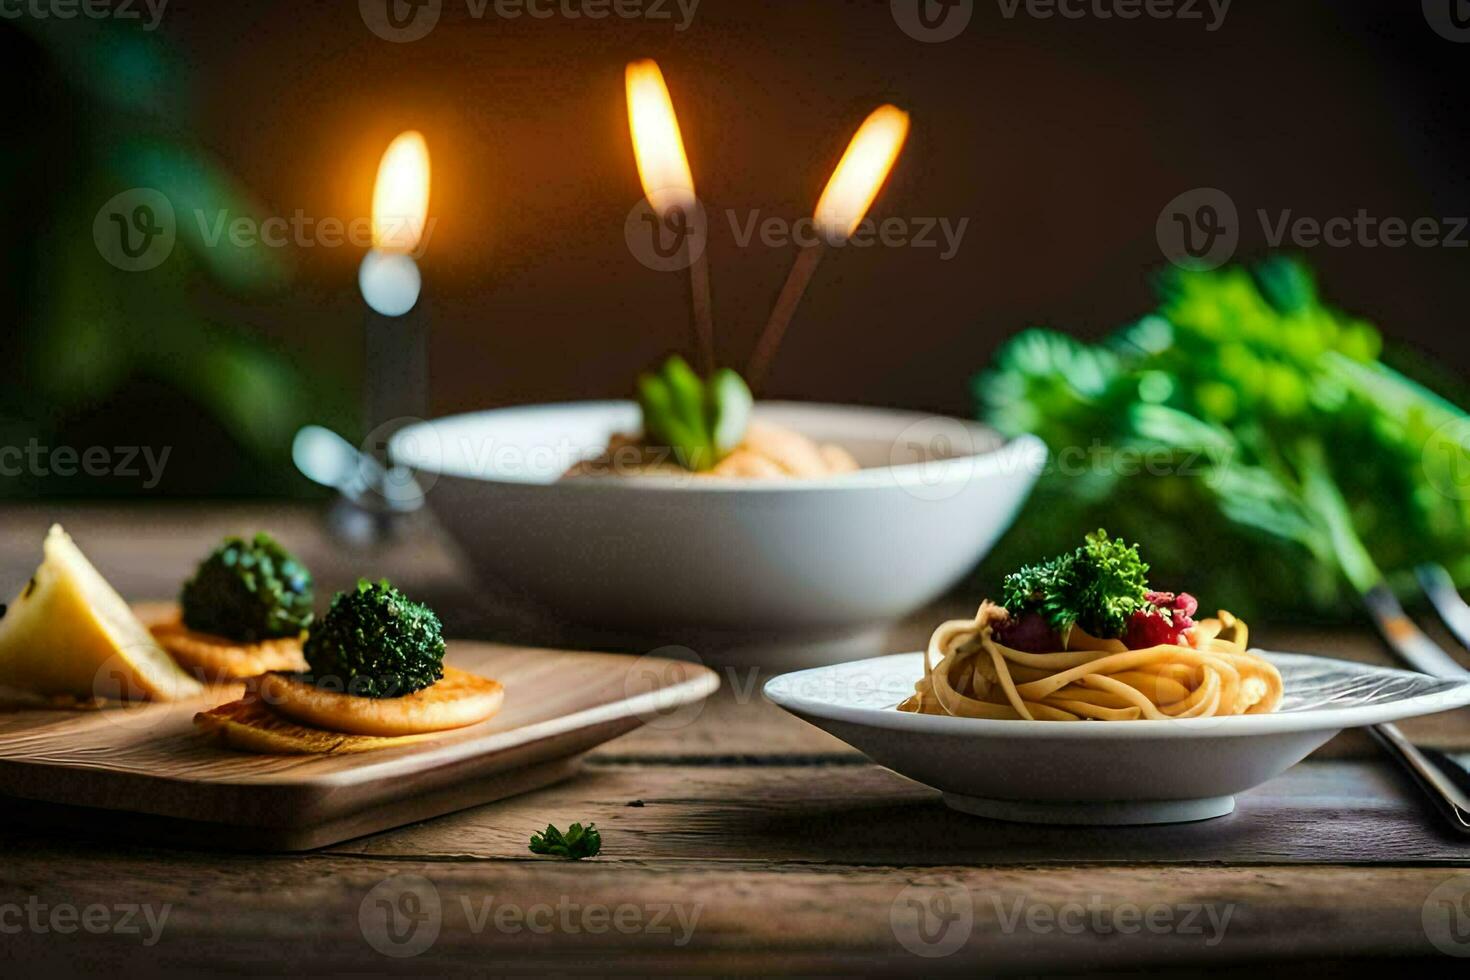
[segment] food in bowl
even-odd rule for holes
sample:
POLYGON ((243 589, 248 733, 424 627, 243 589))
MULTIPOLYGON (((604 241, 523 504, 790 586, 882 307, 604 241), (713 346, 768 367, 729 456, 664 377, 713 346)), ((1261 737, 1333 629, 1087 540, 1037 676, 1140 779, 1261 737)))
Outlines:
POLYGON ((1248 628, 1227 612, 1196 622, 1197 601, 1187 593, 1151 591, 1138 549, 1099 530, 1076 550, 1007 575, 1003 588, 1003 605, 983 601, 974 619, 946 621, 932 634, 925 656, 925 674, 898 710, 961 717, 1050 721, 1168 719, 1273 713, 1281 702, 1284 684, 1276 666, 1247 648, 1248 628))
POLYGON ((411 468, 428 507, 483 580, 522 615, 544 622, 558 642, 577 644, 617 630, 622 645, 647 651, 669 643, 684 646, 707 658, 788 665, 848 658, 881 647, 887 625, 931 601, 965 577, 1011 522, 1045 463, 1045 446, 1028 436, 1007 442, 981 423, 895 409, 762 400, 753 405, 752 421, 796 432, 817 445, 838 444, 858 462, 859 470, 815 479, 600 478, 565 479, 569 467, 603 452, 615 436, 641 430, 641 409, 632 400, 528 405, 467 413, 415 424, 396 433, 390 446, 395 463, 411 468))
POLYGON ((637 391, 643 431, 639 434, 613 433, 604 452, 571 466, 564 478, 643 475, 700 475, 732 478, 817 478, 855 471, 860 467, 852 454, 839 445, 817 442, 793 430, 752 420, 753 398, 741 375, 730 369, 721 369, 702 380, 679 355, 670 356, 659 371, 640 377, 637 391))

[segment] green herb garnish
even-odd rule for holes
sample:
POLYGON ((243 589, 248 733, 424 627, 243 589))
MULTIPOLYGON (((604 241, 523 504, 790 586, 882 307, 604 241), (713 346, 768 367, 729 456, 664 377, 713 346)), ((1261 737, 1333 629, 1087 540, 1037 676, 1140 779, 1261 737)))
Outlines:
MULTIPOLYGON (((1414 568, 1425 561, 1445 564, 1463 586, 1470 577, 1470 420, 1462 409, 1384 361, 1380 333, 1362 320, 1326 305, 1304 263, 1275 257, 1258 265, 1205 271, 1170 270, 1161 277, 1158 309, 1099 343, 1089 344, 1050 330, 1028 330, 1007 343, 975 385, 984 418, 1006 435, 1033 432, 1047 441, 1056 464, 1042 477, 1025 514, 989 562, 998 570, 1068 546, 1076 532, 1102 524, 1125 536, 1148 539, 1152 563, 1162 579, 1188 579, 1243 616, 1266 610, 1340 617, 1357 604, 1358 593, 1387 579, 1414 592, 1414 568)), ((1454 380, 1406 352, 1394 352, 1394 365, 1408 365, 1446 391, 1470 398, 1454 380)))
POLYGON ((1142 561, 1135 546, 1110 538, 1104 529, 1088 535, 1084 546, 1044 562, 1026 566, 1004 578, 1002 593, 1003 605, 1014 618, 1036 612, 1065 640, 1074 624, 1099 639, 1122 637, 1131 614, 1146 606, 1148 565, 1142 561))
POLYGON ((743 439, 750 420, 753 403, 751 392, 739 374, 730 369, 719 369, 703 381, 680 356, 672 355, 658 372, 641 375, 638 382, 638 402, 642 410, 645 438, 651 445, 668 447, 679 464, 692 471, 708 470, 735 449, 743 439))
POLYGON ((410 600, 385 580, 374 583, 360 579, 355 590, 336 594, 326 615, 311 629, 303 649, 315 685, 363 697, 386 698, 403 696, 428 687, 442 678, 445 647, 440 620, 428 606, 410 600))
POLYGON ((595 856, 601 850, 601 837, 594 824, 590 823, 584 828, 580 823, 572 823, 565 834, 549 823, 544 833, 533 833, 528 846, 532 853, 555 856, 573 860, 595 856))
POLYGON ((204 560, 183 587, 180 598, 183 623, 191 629, 246 643, 299 635, 312 622, 312 577, 306 568, 266 533, 257 533, 252 540, 229 537, 204 560))

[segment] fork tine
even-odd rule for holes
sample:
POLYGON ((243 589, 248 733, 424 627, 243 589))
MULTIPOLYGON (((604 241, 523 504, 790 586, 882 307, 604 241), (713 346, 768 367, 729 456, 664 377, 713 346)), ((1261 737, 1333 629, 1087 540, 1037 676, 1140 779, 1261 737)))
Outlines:
POLYGON ((1417 566, 1414 573, 1440 618, 1462 646, 1470 650, 1470 607, 1459 592, 1450 573, 1443 565, 1436 563, 1425 563, 1417 566))
POLYGON ((1362 594, 1363 601, 1372 615, 1380 633, 1398 657, 1414 669, 1433 676, 1445 678, 1463 678, 1468 671, 1413 623, 1387 585, 1380 583, 1362 594))
POLYGON ((1432 750, 1420 750, 1407 740, 1394 724, 1372 726, 1368 731, 1387 752, 1405 766, 1419 785, 1435 803, 1452 827, 1462 833, 1470 834, 1470 797, 1456 779, 1456 772, 1461 780, 1466 778, 1465 770, 1445 754, 1432 750))
MULTIPOLYGON (((1433 759, 1409 742, 1393 724, 1371 726, 1369 731, 1391 756, 1408 769, 1417 783, 1434 802, 1451 826, 1462 833, 1470 833, 1470 798, 1465 789, 1470 776, 1452 757, 1440 754, 1433 759)), ((1424 673, 1443 678, 1464 678, 1468 671, 1413 623, 1387 585, 1381 582, 1361 595, 1385 641, 1401 660, 1424 673)), ((1423 565, 1418 571, 1421 585, 1429 595, 1437 610, 1464 644, 1466 636, 1455 629, 1446 611, 1455 607, 1442 595, 1446 586, 1462 610, 1465 606, 1444 569, 1439 569, 1440 576, 1426 571, 1423 565)), ((1470 609, 1465 609, 1465 623, 1470 625, 1470 609)))

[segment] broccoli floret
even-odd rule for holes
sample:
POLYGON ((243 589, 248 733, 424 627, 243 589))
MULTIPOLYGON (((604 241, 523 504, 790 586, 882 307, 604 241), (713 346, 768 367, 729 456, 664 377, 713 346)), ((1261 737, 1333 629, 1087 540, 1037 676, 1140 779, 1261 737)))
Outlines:
POLYGON ((1086 545, 1078 551, 1075 580, 1081 587, 1078 596, 1078 624, 1091 635, 1106 638, 1120 637, 1126 628, 1129 616, 1146 605, 1148 564, 1142 561, 1136 546, 1111 537, 1102 529, 1086 536, 1086 545))
POLYGON ((315 684, 322 688, 373 698, 399 697, 427 687, 442 678, 445 647, 440 619, 425 605, 410 600, 385 580, 374 583, 360 579, 355 590, 336 594, 323 618, 311 630, 303 649, 315 684))
POLYGON ((1004 578, 1002 600, 1012 617, 1019 618, 1028 613, 1038 613, 1063 639, 1076 624, 1092 635, 1101 638, 1120 638, 1132 613, 1146 605, 1148 565, 1140 559, 1136 546, 1109 537, 1104 530, 1088 535, 1085 545, 1053 559, 1024 568, 1004 578))
POLYGON ((184 624, 189 628, 247 643, 298 635, 312 623, 313 583, 309 571, 266 533, 257 533, 252 540, 228 537, 200 565, 182 589, 180 599, 184 624))

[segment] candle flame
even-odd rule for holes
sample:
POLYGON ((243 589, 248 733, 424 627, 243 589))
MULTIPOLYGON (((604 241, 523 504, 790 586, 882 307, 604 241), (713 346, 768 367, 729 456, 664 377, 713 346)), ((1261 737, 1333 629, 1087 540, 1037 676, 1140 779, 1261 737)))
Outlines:
POLYGON ((418 247, 426 223, 430 183, 430 165, 427 145, 421 133, 411 130, 398 135, 386 149, 380 163, 375 184, 372 209, 372 237, 374 248, 388 252, 411 253, 418 247))
POLYGON ((641 184, 651 206, 662 217, 675 207, 690 208, 695 200, 694 183, 667 86, 656 62, 645 59, 629 63, 626 69, 626 87, 629 121, 641 184))
POLYGON ((909 114, 891 105, 882 105, 869 115, 856 132, 834 171, 816 207, 814 217, 818 228, 827 239, 842 241, 851 236, 868 211, 892 168, 904 144, 909 128, 909 114))

